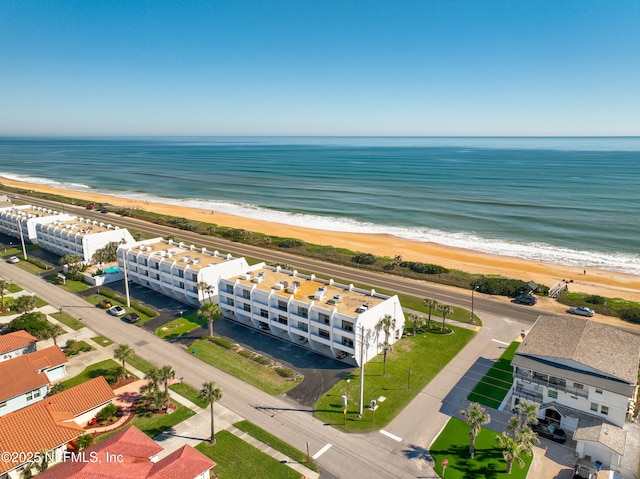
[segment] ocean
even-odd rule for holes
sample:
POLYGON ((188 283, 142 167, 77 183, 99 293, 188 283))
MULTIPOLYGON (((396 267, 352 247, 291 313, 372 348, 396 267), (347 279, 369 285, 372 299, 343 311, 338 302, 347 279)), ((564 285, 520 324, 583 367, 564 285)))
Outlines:
POLYGON ((209 209, 256 219, 328 230, 388 234, 417 241, 432 242, 484 252, 583 267, 640 274, 640 137, 551 138, 373 137, 168 137, 146 138, 16 138, 0 137, 0 177, 84 191, 91 190, 124 197, 209 209))

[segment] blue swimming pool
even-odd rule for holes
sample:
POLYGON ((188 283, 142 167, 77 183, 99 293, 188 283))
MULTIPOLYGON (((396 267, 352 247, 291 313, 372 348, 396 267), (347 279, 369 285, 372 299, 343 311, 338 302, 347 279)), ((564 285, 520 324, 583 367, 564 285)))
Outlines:
POLYGON ((115 267, 109 267, 104 269, 104 272, 109 274, 118 273, 119 271, 119 267, 117 266, 113 266, 115 267))

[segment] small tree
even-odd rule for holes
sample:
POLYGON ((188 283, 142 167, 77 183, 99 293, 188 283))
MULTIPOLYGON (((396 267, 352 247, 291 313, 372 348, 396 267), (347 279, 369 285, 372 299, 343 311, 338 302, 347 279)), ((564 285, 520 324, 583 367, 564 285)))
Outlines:
POLYGON ((202 318, 206 318, 208 325, 209 333, 209 337, 213 337, 214 333, 214 329, 213 324, 214 320, 221 314, 220 310, 217 304, 212 302, 208 302, 201 305, 197 313, 198 317, 202 318))
POLYGON ((425 324, 425 320, 424 317, 418 314, 414 313, 410 313, 408 317, 409 321, 412 322, 413 328, 413 335, 414 337, 417 333, 417 329, 425 324))
POLYGON ((57 345, 57 338, 62 335, 66 333, 66 331, 60 326, 56 324, 53 324, 48 327, 47 333, 48 337, 52 338, 54 342, 54 345, 57 345))
POLYGON ((84 434, 80 436, 79 436, 76 441, 76 446, 79 451, 81 451, 91 446, 94 442, 93 436, 90 434, 84 434))
POLYGON ((210 444, 215 444, 216 440, 215 438, 214 419, 214 403, 222 398, 222 389, 216 388, 215 383, 212 381, 203 383, 203 388, 200 390, 199 397, 201 400, 210 402, 211 435, 210 440, 209 439, 210 444))
POLYGON ((496 441, 502 450, 502 454, 504 459, 507 464, 507 474, 511 473, 514 461, 518 463, 519 467, 524 467, 525 463, 523 457, 527 455, 529 451, 513 437, 505 433, 502 433, 496 436, 496 441))
POLYGON ((5 292, 9 290, 10 283, 6 280, 0 278, 0 286, 1 306, 1 310, 5 310, 5 292))
POLYGON ((490 422, 490 416, 480 404, 476 403, 470 403, 467 409, 460 410, 460 413, 469 427, 470 443, 469 454, 471 458, 474 458, 475 444, 476 439, 480 432, 482 427, 490 422))
POLYGON ((168 396, 168 381, 175 378, 175 372, 170 365, 165 365, 159 369, 158 374, 158 378, 164 385, 164 391, 168 396))
POLYGON ((114 351, 114 359, 121 361, 123 369, 126 369, 125 361, 130 358, 134 356, 135 352, 129 345, 125 344, 120 344, 114 351))
POLYGON ((431 317, 433 309, 437 307, 438 303, 438 301, 433 298, 428 297, 423 300, 423 304, 428 308, 428 318, 427 329, 431 329, 431 317))
POLYGON ((522 430, 530 424, 537 424, 538 420, 537 416, 538 410, 538 404, 525 400, 521 400, 515 405, 514 409, 515 413, 508 422, 507 429, 511 431, 515 438, 519 433, 522 430))
POLYGON ((46 318, 46 315, 38 311, 27 313, 13 319, 9 324, 8 332, 13 332, 21 330, 24 330, 35 337, 41 338, 47 331, 50 325, 46 318))
POLYGON ((454 312, 454 308, 452 306, 446 305, 442 305, 442 304, 437 307, 440 312, 442 316, 442 330, 445 331, 445 323, 446 317, 454 312))
POLYGON ((14 307, 15 311, 21 314, 30 312, 34 310, 36 306, 36 301, 34 295, 23 295, 16 298, 14 302, 14 307))
POLYGON ((388 353, 392 351, 392 347, 389 343, 385 341, 385 342, 379 344, 379 348, 382 348, 383 352, 383 376, 386 376, 386 371, 387 357, 388 353))

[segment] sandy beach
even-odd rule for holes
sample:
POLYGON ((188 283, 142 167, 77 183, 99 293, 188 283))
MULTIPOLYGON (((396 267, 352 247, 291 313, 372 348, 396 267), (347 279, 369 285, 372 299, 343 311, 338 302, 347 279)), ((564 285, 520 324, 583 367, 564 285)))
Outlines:
POLYGON ((312 243, 346 248, 357 251, 392 257, 400 254, 403 259, 436 264, 473 273, 495 274, 527 281, 531 280, 549 286, 565 279, 574 281, 570 285, 570 290, 609 297, 617 297, 640 302, 640 276, 593 269, 585 271, 581 268, 481 253, 470 250, 449 247, 431 243, 416 242, 388 235, 379 235, 326 231, 255 220, 212 211, 129 199, 87 191, 67 190, 44 185, 25 183, 3 178, 2 183, 7 186, 55 194, 101 203, 144 210, 201 221, 268 234, 296 238, 312 243))

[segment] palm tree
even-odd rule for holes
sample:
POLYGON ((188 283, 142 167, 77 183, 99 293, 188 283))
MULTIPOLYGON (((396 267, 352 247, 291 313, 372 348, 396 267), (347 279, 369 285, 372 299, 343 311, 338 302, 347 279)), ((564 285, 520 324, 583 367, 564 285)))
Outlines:
POLYGON ((445 328, 445 323, 446 317, 454 312, 454 308, 448 305, 444 305, 440 304, 442 305, 438 305, 437 309, 439 310, 441 314, 443 319, 442 324, 442 329, 444 332, 445 328))
POLYGON ((125 361, 134 356, 135 352, 129 345, 125 344, 120 344, 114 351, 114 359, 122 361, 122 367, 126 370, 125 361))
POLYGON ((388 343, 389 338, 391 330, 394 330, 396 325, 396 320, 392 316, 387 314, 382 317, 378 322, 375 327, 375 328, 378 333, 383 329, 385 336, 384 343, 388 343))
POLYGON ((212 381, 203 383, 203 387, 199 394, 199 398, 204 401, 210 401, 211 428, 211 436, 209 440, 210 444, 215 444, 214 425, 214 402, 219 401, 222 397, 222 389, 216 388, 215 383, 212 381))
POLYGON ((414 313, 410 313, 408 317, 409 321, 411 321, 413 325, 413 335, 414 337, 417 333, 417 328, 420 327, 425 324, 425 320, 424 317, 418 314, 414 313))
POLYGON ((204 295, 205 291, 207 294, 209 291, 210 286, 207 282, 203 281, 199 281, 196 286, 198 290, 202 292, 203 294, 203 301, 204 299, 204 295))
POLYGON ((531 454, 533 454, 533 446, 539 445, 540 441, 536 432, 532 430, 529 426, 525 426, 514 437, 518 443, 524 447, 531 454))
POLYGON ((168 393, 168 381, 175 378, 175 372, 170 365, 165 365, 159 369, 159 374, 158 372, 159 379, 164 385, 164 390, 167 395, 168 393))
POLYGON ((148 382, 147 386, 151 389, 155 390, 159 390, 159 385, 163 380, 161 369, 157 367, 153 367, 153 368, 149 370, 145 378, 148 382))
POLYGON ((210 302, 204 304, 200 306, 197 313, 198 317, 202 318, 202 317, 206 318, 208 324, 209 332, 209 337, 213 337, 214 333, 213 323, 216 318, 221 313, 219 307, 216 303, 210 302))
POLYGON ((2 303, 1 309, 4 310, 5 308, 5 291, 9 291, 10 282, 6 280, 0 278, 0 285, 1 305, 2 303))
POLYGON ((392 351, 392 347, 389 343, 385 341, 385 342, 378 344, 379 348, 382 348, 383 352, 383 376, 386 376, 386 372, 387 356, 388 352, 392 351))
POLYGON ((460 411, 460 413, 463 417, 465 421, 469 426, 470 443, 469 454, 471 458, 474 458, 475 444, 476 439, 480 432, 482 427, 490 422, 490 416, 480 404, 476 403, 470 403, 468 408, 460 411))
POLYGON ((31 311, 35 309, 36 305, 36 301, 34 296, 30 295, 22 295, 15 299, 14 304, 14 308, 16 312, 21 313, 26 313, 31 311))
POLYGON ((429 309, 428 322, 427 329, 431 329, 431 316, 433 309, 437 307, 438 303, 438 301, 433 298, 428 297, 423 300, 423 304, 429 309))
POLYGON ((93 436, 90 434, 83 434, 77 438, 76 446, 79 451, 81 451, 91 446, 94 442, 93 436))
POLYGON ((529 401, 523 400, 514 406, 515 413, 510 420, 507 429, 511 430, 515 438, 518 435, 520 431, 530 424, 537 424, 538 420, 537 416, 538 410, 538 404, 529 401))
POLYGON ((52 324, 47 330, 47 335, 54 340, 54 345, 57 345, 57 338, 62 335, 66 333, 66 329, 65 331, 61 326, 56 324, 52 324))
POLYGON ((524 463, 523 456, 527 455, 529 451, 513 437, 503 432, 495 437, 499 446, 502 450, 502 454, 504 459, 507 464, 507 474, 511 473, 513 462, 516 461, 521 468, 524 467, 524 463))

